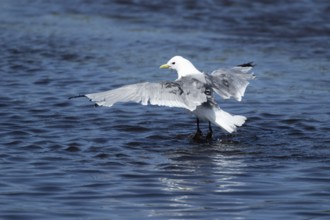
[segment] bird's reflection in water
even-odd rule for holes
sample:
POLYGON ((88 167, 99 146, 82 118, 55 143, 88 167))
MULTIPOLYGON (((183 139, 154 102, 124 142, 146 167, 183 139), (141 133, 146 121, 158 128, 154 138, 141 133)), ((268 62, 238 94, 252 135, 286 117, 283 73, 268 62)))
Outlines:
POLYGON ((165 175, 159 178, 159 181, 164 185, 162 190, 171 194, 169 199, 170 205, 182 209, 197 208, 193 201, 200 201, 205 200, 204 204, 207 209, 208 204, 221 201, 221 195, 229 192, 233 192, 245 184, 240 177, 244 175, 244 154, 238 149, 236 144, 223 144, 220 141, 211 145, 205 144, 196 145, 192 147, 175 151, 168 154, 170 164, 163 168, 164 173, 165 175))

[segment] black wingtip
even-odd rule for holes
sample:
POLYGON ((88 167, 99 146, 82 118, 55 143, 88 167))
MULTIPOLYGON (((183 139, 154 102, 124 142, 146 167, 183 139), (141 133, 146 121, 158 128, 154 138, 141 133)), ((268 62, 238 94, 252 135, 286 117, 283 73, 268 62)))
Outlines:
POLYGON ((79 94, 81 95, 72 96, 67 99, 71 99, 78 98, 85 97, 87 96, 83 95, 79 94))
POLYGON ((240 67, 254 67, 257 65, 253 62, 249 62, 247 63, 242 64, 236 66, 240 67))

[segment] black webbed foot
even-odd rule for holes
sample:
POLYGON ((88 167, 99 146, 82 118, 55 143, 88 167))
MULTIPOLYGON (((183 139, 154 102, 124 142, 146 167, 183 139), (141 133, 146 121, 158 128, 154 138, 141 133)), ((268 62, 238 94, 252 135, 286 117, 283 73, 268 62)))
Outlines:
POLYGON ((194 140, 197 141, 201 140, 203 136, 203 135, 200 129, 198 129, 193 137, 194 140))
POLYGON ((206 136, 206 140, 212 140, 213 134, 213 132, 211 131, 209 131, 206 136))

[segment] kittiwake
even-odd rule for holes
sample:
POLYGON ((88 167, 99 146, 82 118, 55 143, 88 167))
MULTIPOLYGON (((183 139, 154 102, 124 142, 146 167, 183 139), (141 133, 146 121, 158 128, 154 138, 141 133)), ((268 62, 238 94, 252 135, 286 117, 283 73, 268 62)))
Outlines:
POLYGON ((144 105, 153 105, 184 108, 188 110, 196 116, 197 126, 197 131, 194 138, 199 138, 202 134, 199 125, 199 120, 208 121, 210 127, 206 138, 212 138, 212 132, 211 123, 215 124, 230 133, 234 132, 239 127, 245 123, 247 117, 239 115, 233 115, 221 109, 216 102, 213 95, 214 92, 224 99, 234 98, 238 101, 241 101, 250 80, 256 77, 251 71, 254 63, 248 63, 240 65, 227 69, 218 69, 209 74, 204 73, 200 71, 188 60, 180 56, 175 56, 166 63, 160 66, 161 69, 166 68, 176 70, 178 77, 175 81, 167 81, 158 83, 148 82, 127 85, 114 89, 102 92, 86 94, 72 97, 70 98, 82 97, 86 97, 100 106, 106 106, 110 107, 117 102, 135 102, 144 105))

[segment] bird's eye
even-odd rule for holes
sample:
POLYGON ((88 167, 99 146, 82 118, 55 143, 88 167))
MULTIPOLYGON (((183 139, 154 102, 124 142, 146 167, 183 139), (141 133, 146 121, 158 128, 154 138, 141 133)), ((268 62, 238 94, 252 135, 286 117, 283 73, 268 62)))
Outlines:
POLYGON ((172 62, 172 65, 175 65, 175 62, 172 62))

